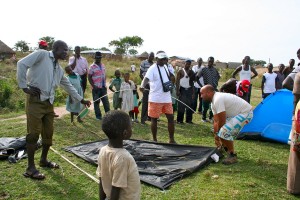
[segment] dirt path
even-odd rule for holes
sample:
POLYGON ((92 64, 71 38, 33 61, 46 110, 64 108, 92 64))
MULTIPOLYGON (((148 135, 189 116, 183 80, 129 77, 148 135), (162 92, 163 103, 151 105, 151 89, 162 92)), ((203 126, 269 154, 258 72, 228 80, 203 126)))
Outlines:
MULTIPOLYGON (((61 106, 63 107, 55 107, 54 110, 57 115, 59 115, 58 119, 59 118, 61 118, 65 115, 70 113, 66 110, 65 106, 61 106)), ((21 115, 17 117, 15 117, 4 119, 0 119, 0 121, 5 121, 19 119, 26 119, 26 115, 24 114, 25 115, 21 115)))
MULTIPOLYGON (((65 115, 70 113, 67 111, 65 106, 60 106, 62 107, 55 107, 54 110, 54 112, 58 115, 60 116, 57 118, 61 118, 65 115)), ((24 114, 25 115, 21 115, 17 117, 15 117, 4 119, 0 119, 1 122, 10 120, 21 119, 26 119, 26 115, 24 114)), ((109 89, 107 90, 110 104, 112 105, 112 93, 109 89)), ((94 110, 93 105, 91 105, 89 109, 90 109, 90 111, 94 110)), ((87 99, 91 101, 93 100, 91 99, 87 99)), ((102 103, 99 105, 102 106, 102 103)))

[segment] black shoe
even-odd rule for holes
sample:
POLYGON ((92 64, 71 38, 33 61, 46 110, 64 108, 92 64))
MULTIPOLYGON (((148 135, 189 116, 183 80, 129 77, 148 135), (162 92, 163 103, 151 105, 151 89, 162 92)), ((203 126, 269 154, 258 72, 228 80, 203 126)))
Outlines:
POLYGON ((183 124, 185 123, 181 121, 177 121, 177 124, 183 124))
POLYGON ((195 124, 191 121, 187 122, 185 123, 191 124, 195 124))

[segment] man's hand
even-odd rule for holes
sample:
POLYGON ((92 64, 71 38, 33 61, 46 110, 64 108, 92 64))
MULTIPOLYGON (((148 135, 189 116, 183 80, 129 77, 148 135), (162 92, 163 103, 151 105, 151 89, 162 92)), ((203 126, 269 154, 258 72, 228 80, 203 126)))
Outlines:
POLYGON ((27 88, 23 88, 23 91, 28 94, 35 96, 39 96, 41 92, 39 88, 31 86, 27 88))
POLYGON ((142 92, 144 92, 144 88, 140 87, 139 91, 140 90, 142 92))
POLYGON ((90 107, 91 103, 91 102, 87 100, 87 101, 83 99, 80 101, 80 102, 85 105, 85 106, 90 107))

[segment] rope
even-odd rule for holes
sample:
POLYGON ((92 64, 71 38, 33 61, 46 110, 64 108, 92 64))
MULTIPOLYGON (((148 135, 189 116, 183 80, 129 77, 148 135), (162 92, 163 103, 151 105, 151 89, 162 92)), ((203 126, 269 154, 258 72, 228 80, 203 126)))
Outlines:
POLYGON ((86 175, 91 179, 97 183, 98 184, 99 184, 99 180, 93 176, 82 169, 72 162, 67 158, 62 155, 56 150, 52 147, 50 147, 51 150, 65 160, 79 170, 86 175))

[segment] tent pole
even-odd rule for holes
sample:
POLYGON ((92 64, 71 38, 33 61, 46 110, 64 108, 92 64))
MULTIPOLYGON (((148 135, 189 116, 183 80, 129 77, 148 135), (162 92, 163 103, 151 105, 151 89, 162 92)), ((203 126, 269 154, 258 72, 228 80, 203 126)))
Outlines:
POLYGON ((99 180, 93 176, 82 169, 75 164, 73 163, 67 158, 62 155, 56 150, 54 148, 50 147, 51 150, 65 160, 79 170, 87 176, 93 180, 97 183, 99 184, 99 180))

